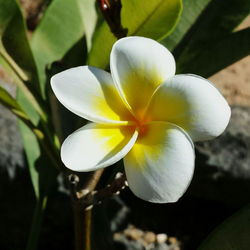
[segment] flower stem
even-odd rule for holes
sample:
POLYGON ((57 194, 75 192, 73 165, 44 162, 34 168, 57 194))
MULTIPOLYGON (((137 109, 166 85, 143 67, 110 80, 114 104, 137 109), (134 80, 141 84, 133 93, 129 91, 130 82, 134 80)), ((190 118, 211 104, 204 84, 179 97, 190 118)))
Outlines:
POLYGON ((104 170, 101 169, 94 172, 89 173, 83 184, 80 191, 78 190, 80 183, 80 179, 76 174, 72 174, 68 177, 69 185, 73 207, 74 218, 75 240, 75 250, 91 250, 91 222, 92 206, 89 206, 89 204, 85 204, 85 205, 81 203, 82 198, 95 189, 101 177, 104 170))
POLYGON ((128 30, 122 26, 121 21, 121 10, 122 6, 121 4, 121 0, 97 0, 97 1, 99 8, 111 31, 117 39, 119 39, 123 37, 126 37, 127 35, 128 30))
POLYGON ((91 219, 92 208, 94 205, 99 204, 106 199, 114 195, 118 195, 122 189, 126 188, 126 178, 125 174, 118 173, 112 183, 111 183, 102 189, 93 191, 98 183, 103 172, 103 169, 96 171, 89 174, 89 178, 85 182, 84 189, 77 191, 77 186, 79 186, 79 182, 80 180, 78 176, 72 173, 68 178, 69 183, 69 187, 71 194, 74 216, 75 240, 75 250, 91 250, 91 233, 92 229, 91 225, 92 217, 91 219))
POLYGON ((75 206, 74 207, 74 220, 75 240, 75 250, 91 250, 91 221, 92 209, 89 209, 79 210, 79 207, 75 206))

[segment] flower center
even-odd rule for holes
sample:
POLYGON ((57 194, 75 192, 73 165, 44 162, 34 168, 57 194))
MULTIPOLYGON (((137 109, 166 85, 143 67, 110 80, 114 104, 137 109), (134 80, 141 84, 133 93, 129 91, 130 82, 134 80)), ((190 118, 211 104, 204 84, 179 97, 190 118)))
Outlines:
POLYGON ((147 123, 149 120, 144 117, 145 118, 139 119, 135 119, 136 127, 138 129, 139 133, 139 137, 141 138, 145 136, 147 134, 149 126, 147 123))

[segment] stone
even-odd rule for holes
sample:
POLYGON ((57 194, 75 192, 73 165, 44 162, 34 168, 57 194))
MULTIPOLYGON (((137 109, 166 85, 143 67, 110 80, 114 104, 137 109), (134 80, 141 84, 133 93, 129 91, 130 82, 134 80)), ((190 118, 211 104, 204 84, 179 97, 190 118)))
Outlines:
POLYGON ((165 243, 159 243, 161 244, 157 244, 154 249, 155 250, 169 250, 170 249, 168 245, 165 243))
POLYGON ((250 123, 250 108, 236 106, 232 108, 232 115, 228 127, 224 133, 220 136, 214 140, 209 141, 197 144, 198 151, 207 157, 207 164, 209 165, 218 167, 218 169, 228 173, 235 178, 239 178, 250 179, 250 131, 249 127, 250 123))
POLYGON ((174 237, 169 237, 168 240, 169 243, 172 244, 176 245, 178 242, 178 240, 174 237))
POLYGON ((168 237, 167 236, 167 235, 163 233, 161 234, 157 234, 156 236, 156 240, 158 244, 165 243, 166 242, 168 237))
POLYGON ((135 240, 139 240, 143 235, 143 231, 140 230, 136 228, 129 228, 125 230, 124 233, 129 239, 135 240))
POLYGON ((239 208, 244 205, 249 201, 248 195, 250 191, 250 131, 249 127, 250 121, 250 108, 237 106, 232 106, 232 115, 228 126, 224 133, 216 139, 209 141, 196 143, 196 152, 195 173, 187 193, 193 196, 209 200, 218 201, 229 206, 237 207, 239 208))
POLYGON ((124 235, 126 234, 119 233, 115 233, 114 236, 114 249, 117 250, 144 250, 144 247, 140 241, 130 240, 124 235))
POLYGON ((145 232, 144 237, 143 235, 143 240, 148 244, 154 243, 156 240, 156 235, 152 232, 145 232))
POLYGON ((110 221, 110 227, 112 232, 116 232, 122 229, 127 222, 128 216, 130 212, 130 209, 119 196, 112 196, 114 197, 110 198, 107 204, 108 208, 108 217, 110 221))

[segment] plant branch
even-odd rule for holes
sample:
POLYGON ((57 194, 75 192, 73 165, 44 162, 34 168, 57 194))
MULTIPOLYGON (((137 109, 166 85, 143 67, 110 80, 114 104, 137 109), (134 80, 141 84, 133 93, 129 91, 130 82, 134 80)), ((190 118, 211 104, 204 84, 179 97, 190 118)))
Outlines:
POLYGON ((102 175, 104 170, 102 169, 90 173, 86 181, 85 179, 84 186, 78 191, 78 187, 80 182, 79 178, 75 173, 68 176, 69 187, 71 195, 73 207, 74 217, 75 239, 75 250, 91 250, 91 217, 92 209, 93 205, 99 204, 105 199, 115 195, 119 194, 120 190, 126 188, 126 178, 125 174, 119 173, 116 175, 115 180, 104 188, 97 191, 95 189, 102 175))
POLYGON ((76 202, 78 207, 82 210, 87 209, 91 209, 93 205, 99 204, 104 200, 114 195, 118 195, 120 192, 120 190, 124 189, 127 185, 126 178, 125 174, 119 173, 118 172, 114 180, 111 184, 108 184, 105 188, 95 191, 97 190, 91 189, 93 190, 85 189, 81 190, 80 192, 76 192, 75 201, 76 202))
POLYGON ((122 6, 121 4, 121 0, 97 0, 98 5, 101 12, 104 18, 109 26, 111 31, 117 39, 119 39, 123 37, 126 37, 127 35, 128 30, 127 29, 122 27, 121 20, 121 10, 122 6))
POLYGON ((83 210, 80 205, 79 201, 89 193, 93 191, 96 187, 102 175, 104 170, 102 169, 89 173, 86 180, 85 180, 83 185, 80 190, 78 190, 80 185, 80 178, 76 174, 72 174, 68 176, 69 187, 71 195, 73 207, 74 218, 75 240, 75 250, 91 250, 91 217, 92 211, 85 206, 83 210))

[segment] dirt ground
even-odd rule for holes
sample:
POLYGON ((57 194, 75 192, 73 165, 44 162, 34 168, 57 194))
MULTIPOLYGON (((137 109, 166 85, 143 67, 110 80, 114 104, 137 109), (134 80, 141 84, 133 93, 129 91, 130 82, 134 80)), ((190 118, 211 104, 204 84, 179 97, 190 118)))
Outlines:
MULTIPOLYGON (((234 64, 219 72, 210 78, 210 79, 221 91, 231 105, 250 106, 250 56, 248 56, 234 64)), ((239 29, 244 29, 242 28, 250 27, 250 16, 239 26, 239 29)))

